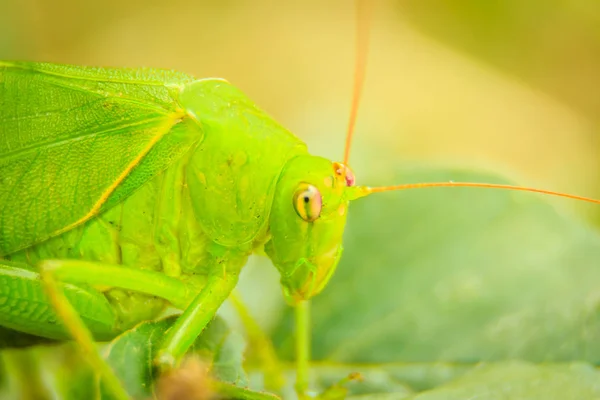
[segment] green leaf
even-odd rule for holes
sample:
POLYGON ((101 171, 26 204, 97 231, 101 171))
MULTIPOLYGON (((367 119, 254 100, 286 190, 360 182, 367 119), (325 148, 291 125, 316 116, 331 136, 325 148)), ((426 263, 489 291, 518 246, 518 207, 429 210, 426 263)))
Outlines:
MULTIPOLYGON (((351 383, 346 385, 352 394, 347 400, 456 400, 471 399, 484 400, 591 399, 600 397, 600 373, 591 366, 579 363, 561 364, 535 364, 524 362, 510 361, 501 363, 479 364, 469 368, 457 365, 424 365, 396 364, 362 366, 364 381, 351 383), (405 380, 413 381, 424 372, 440 384, 436 388, 415 393, 401 383, 405 380)), ((319 390, 324 390, 352 370, 361 367, 336 365, 329 366, 317 365, 312 371, 315 378, 313 386, 319 390)))
POLYGON ((463 377, 439 388, 410 397, 406 400, 460 400, 474 397, 478 400, 498 400, 505 399, 515 400, 578 399, 592 399, 600 397, 600 374, 592 366, 580 364, 560 365, 536 365, 519 362, 514 362, 496 365, 483 365, 474 369, 463 377))
MULTIPOLYGON (((131 395, 137 398, 151 396, 155 375, 152 361, 167 331, 176 318, 169 318, 161 321, 142 323, 113 340, 107 350, 106 358, 131 395)), ((242 386, 247 385, 247 378, 242 366, 242 361, 245 344, 242 337, 229 329, 222 320, 216 318, 196 341, 188 353, 197 355, 205 362, 212 366, 211 373, 215 379, 242 386)))
MULTIPOLYGON (((74 399, 93 398, 112 399, 110 395, 99 387, 97 377, 74 343, 70 342, 52 346, 33 346, 21 349, 5 349, 0 354, 0 398, 47 398, 74 399)), ((222 399, 275 400, 276 396, 246 388, 248 380, 242 366, 245 344, 243 337, 231 329, 218 317, 211 322, 194 343, 176 372, 183 372, 168 383, 178 395, 193 399, 195 394, 217 392, 222 399)), ((118 336, 104 348, 105 358, 121 381, 132 398, 152 398, 158 378, 152 361, 167 331, 177 317, 173 317, 158 321, 142 323, 118 336)))

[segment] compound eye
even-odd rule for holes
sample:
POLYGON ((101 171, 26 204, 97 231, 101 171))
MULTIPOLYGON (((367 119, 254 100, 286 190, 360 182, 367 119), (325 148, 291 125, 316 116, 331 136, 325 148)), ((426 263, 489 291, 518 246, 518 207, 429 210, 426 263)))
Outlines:
POLYGON ((322 197, 318 189, 313 185, 302 183, 294 193, 293 202, 295 210, 299 217, 308 222, 312 222, 319 218, 322 208, 322 197))
POLYGON ((336 162, 333 164, 336 175, 341 176, 343 175, 345 179, 346 183, 348 187, 354 186, 355 182, 355 177, 353 173, 349 167, 344 164, 336 162))

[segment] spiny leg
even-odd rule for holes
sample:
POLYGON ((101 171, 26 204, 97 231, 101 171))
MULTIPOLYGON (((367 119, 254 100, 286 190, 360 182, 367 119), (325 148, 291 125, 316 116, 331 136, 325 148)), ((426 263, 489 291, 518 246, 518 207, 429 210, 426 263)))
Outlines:
POLYGON ((92 334, 83 322, 63 292, 58 282, 80 283, 84 282, 93 286, 110 286, 133 290, 167 299, 176 306, 185 307, 189 301, 186 297, 190 292, 184 283, 178 280, 153 271, 146 271, 105 264, 72 260, 55 261, 51 260, 40 263, 40 274, 49 299, 61 321, 73 338, 79 345, 85 358, 100 375, 105 383, 107 388, 115 398, 122 400, 129 399, 128 395, 108 364, 104 361, 97 350, 92 334))
POLYGON ((84 282, 93 286, 117 287, 165 298, 175 306, 185 311, 170 328, 155 360, 162 372, 174 366, 182 357, 214 316, 219 307, 227 298, 237 283, 240 271, 247 259, 247 255, 233 254, 227 251, 222 251, 219 257, 213 258, 211 271, 204 286, 197 295, 193 288, 178 280, 154 271, 148 271, 98 263, 69 260, 59 261, 47 261, 42 264, 43 277, 57 312, 72 335, 80 344, 89 360, 109 383, 111 388, 117 396, 117 389, 112 387, 118 380, 98 353, 90 354, 90 349, 95 350, 95 345, 91 334, 62 293, 54 277, 67 282, 84 282), (227 273, 222 275, 223 267, 227 273), (101 368, 99 362, 105 364, 101 368))
POLYGON ((120 400, 128 400, 129 396, 112 370, 100 355, 97 349, 91 333, 76 312, 56 282, 51 272, 42 268, 40 273, 48 294, 49 299, 53 306, 55 311, 73 338, 79 345, 84 357, 101 376, 108 389, 113 396, 120 400))
POLYGON ((201 290, 188 305, 183 313, 169 329, 158 353, 154 361, 161 372, 168 370, 177 363, 212 319, 223 302, 227 299, 237 283, 241 269, 247 260, 247 254, 226 248, 215 244, 211 249, 212 258, 208 263, 209 272, 206 283, 201 290))
POLYGON ((153 295, 167 300, 180 309, 186 308, 196 294, 189 286, 177 279, 156 271, 127 268, 117 265, 95 262, 72 260, 47 260, 40 264, 42 269, 53 274, 58 281, 72 283, 83 283, 93 286, 115 287, 153 295))
POLYGON ((156 359, 156 362, 160 370, 167 370, 175 366, 177 362, 187 351, 202 331, 212 319, 221 305, 227 298, 237 283, 239 273, 228 273, 224 278, 220 273, 209 276, 206 284, 183 313, 169 329, 156 359))

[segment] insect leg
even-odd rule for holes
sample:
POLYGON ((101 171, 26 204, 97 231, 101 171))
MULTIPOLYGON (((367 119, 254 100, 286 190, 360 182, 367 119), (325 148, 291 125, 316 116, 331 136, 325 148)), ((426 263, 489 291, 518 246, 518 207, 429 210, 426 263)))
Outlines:
POLYGON ((304 399, 308 398, 306 392, 308 388, 310 352, 311 343, 310 338, 310 302, 308 299, 297 304, 294 308, 296 324, 296 352, 297 372, 295 388, 299 399, 304 399))
POLYGON ((45 261, 41 263, 41 275, 52 303, 65 326, 82 348, 89 361, 100 372, 115 395, 120 398, 117 387, 118 380, 96 351, 92 336, 56 282, 83 282, 93 286, 118 287, 153 295, 167 299, 174 305, 185 310, 168 332, 162 347, 156 359, 158 365, 164 370, 175 365, 214 316, 219 307, 227 298, 237 283, 240 271, 247 259, 247 254, 240 255, 222 251, 220 256, 214 258, 211 271, 204 286, 197 295, 193 288, 178 280, 157 272, 75 260, 45 261), (223 276, 223 264, 226 264, 226 275, 223 276))
POLYGON ((48 260, 40 263, 40 275, 49 299, 56 313, 67 330, 79 345, 83 352, 85 357, 95 370, 99 372, 108 390, 119 400, 129 398, 118 379, 97 351, 92 334, 71 303, 65 295, 64 291, 69 285, 64 282, 71 284, 82 283, 93 286, 117 287, 165 298, 177 307, 185 308, 193 297, 193 290, 180 281, 157 272, 130 268, 125 268, 121 266, 76 260, 48 260))
POLYGON ((181 281, 175 278, 167 276, 160 272, 130 268, 123 268, 122 266, 95 262, 75 260, 46 260, 39 265, 45 272, 51 272, 59 282, 82 283, 94 286, 117 287, 152 295, 169 300, 176 308, 185 309, 191 301, 196 293, 189 287, 181 281))
POLYGON ((212 257, 207 266, 209 271, 205 285, 194 298, 184 312, 170 328, 154 361, 161 371, 165 371, 175 366, 216 313, 223 302, 227 299, 237 283, 241 269, 248 259, 247 252, 214 244, 210 250, 212 257))
POLYGON ((215 273, 210 275, 205 285, 184 312, 170 328, 155 361, 161 370, 167 370, 175 366, 177 361, 182 357, 207 325, 212 319, 221 305, 227 298, 237 283, 239 275, 239 271, 235 273, 229 272, 224 276, 220 273, 215 273))
POLYGON ((41 268, 40 274, 49 298, 56 312, 60 317, 62 322, 78 344, 89 363, 93 366, 94 370, 99 372, 108 390, 117 400, 128 400, 129 396, 112 370, 109 366, 102 358, 97 350, 94 340, 91 333, 66 297, 63 291, 58 285, 50 269, 41 268))

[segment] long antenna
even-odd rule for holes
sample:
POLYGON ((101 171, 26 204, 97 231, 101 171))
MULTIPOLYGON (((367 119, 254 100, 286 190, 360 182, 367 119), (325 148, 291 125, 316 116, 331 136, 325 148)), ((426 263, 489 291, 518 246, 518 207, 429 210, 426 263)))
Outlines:
POLYGON ((531 192, 583 201, 591 203, 600 204, 600 200, 585 197, 547 190, 503 184, 476 183, 468 182, 432 182, 430 183, 423 183, 405 184, 377 187, 357 187, 358 191, 353 197, 356 198, 365 196, 374 193, 390 191, 428 188, 439 187, 470 187, 507 190, 531 192))
MULTIPOLYGON (((365 79, 368 55, 369 39, 371 16, 374 6, 374 0, 356 0, 356 46, 353 88, 350 113, 345 144, 344 156, 342 165, 346 167, 348 163, 358 111, 365 79)), ((468 182, 439 182, 404 184, 378 187, 358 186, 350 185, 347 199, 351 200, 366 196, 370 194, 389 191, 441 187, 466 187, 496 189, 530 192, 600 204, 600 200, 591 198, 553 191, 512 185, 468 182)))
POLYGON ((371 14, 373 7, 373 0, 356 0, 356 24, 357 28, 356 33, 355 65, 352 97, 350 114, 346 137, 343 163, 347 166, 349 158, 353 135, 354 131, 366 73, 369 39, 371 14))

